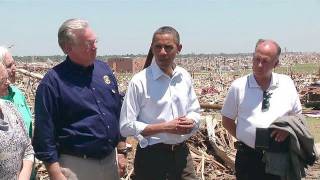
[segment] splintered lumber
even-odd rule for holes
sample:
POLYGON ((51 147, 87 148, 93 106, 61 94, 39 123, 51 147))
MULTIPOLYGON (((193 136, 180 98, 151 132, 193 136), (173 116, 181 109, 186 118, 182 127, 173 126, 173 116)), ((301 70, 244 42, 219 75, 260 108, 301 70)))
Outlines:
POLYGON ((202 180, 205 180, 204 172, 205 160, 204 153, 202 153, 201 167, 201 176, 202 180))
POLYGON ((132 174, 134 169, 132 168, 129 172, 126 178, 124 179, 126 180, 130 180, 130 178, 132 174))
POLYGON ((212 104, 204 103, 200 103, 200 107, 203 109, 208 109, 217 110, 221 110, 222 109, 222 105, 220 104, 212 104))
POLYGON ((210 141, 216 142, 215 129, 216 125, 217 127, 217 123, 216 119, 213 119, 211 115, 207 115, 205 118, 206 123, 207 127, 208 136, 210 141))
POLYGON ((228 167, 229 167, 233 170, 235 170, 235 160, 234 156, 230 156, 230 155, 228 152, 227 143, 225 143, 225 138, 219 138, 222 139, 224 142, 224 147, 219 147, 216 142, 215 140, 216 138, 215 132, 214 128, 215 129, 217 125, 217 121, 216 119, 209 116, 206 116, 206 118, 207 130, 210 143, 214 149, 215 153, 225 162, 228 167))
MULTIPOLYGON (((215 138, 208 136, 208 130, 212 134, 216 134, 215 127, 222 131, 223 127, 218 125, 222 123, 217 121, 216 120, 212 121, 212 115, 208 115, 201 116, 204 118, 201 118, 203 122, 204 126, 198 130, 196 134, 195 134, 187 141, 188 145, 193 161, 197 176, 201 179, 209 179, 207 180, 216 179, 235 179, 234 172, 230 165, 226 163, 220 155, 216 153, 212 145, 211 146, 211 141, 216 140, 218 142, 223 141, 218 138, 227 138, 227 136, 222 136, 220 135, 215 138), (208 126, 213 127, 211 128, 207 128, 208 126), (208 120, 209 125, 206 124, 208 120)), ((230 147, 225 147, 231 157, 233 156, 231 152, 230 147)), ((220 147, 221 143, 218 143, 220 147)), ((228 139, 224 141, 229 141, 228 139)), ((226 143, 226 145, 230 143, 226 143)))
POLYGON ((37 73, 26 71, 28 70, 22 69, 16 69, 16 71, 21 73, 27 76, 29 76, 33 78, 35 78, 39 80, 41 80, 43 77, 43 75, 37 73))

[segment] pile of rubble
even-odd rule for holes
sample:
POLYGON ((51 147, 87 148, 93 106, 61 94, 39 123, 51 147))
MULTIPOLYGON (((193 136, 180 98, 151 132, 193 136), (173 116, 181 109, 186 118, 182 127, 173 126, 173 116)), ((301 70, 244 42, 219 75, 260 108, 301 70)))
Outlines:
POLYGON ((235 179, 234 173, 235 167, 235 163, 234 165, 236 151, 234 145, 235 140, 222 126, 221 119, 219 120, 216 118, 220 115, 211 115, 207 114, 209 115, 204 115, 201 124, 199 131, 188 140, 187 142, 189 146, 196 170, 197 175, 202 179, 235 179))
POLYGON ((320 81, 316 81, 316 82, 312 84, 301 89, 300 94, 302 98, 301 99, 303 104, 307 107, 312 107, 313 109, 320 110, 320 81))
MULTIPOLYGON (((200 130, 187 141, 193 159, 196 172, 199 178, 204 179, 235 179, 234 172, 234 163, 236 151, 234 145, 235 139, 221 126, 221 118, 217 110, 220 110, 224 98, 231 83, 238 75, 222 74, 221 73, 215 74, 210 72, 208 77, 208 73, 201 73, 193 74, 195 89, 201 103, 202 109, 212 109, 202 112, 200 130)), ((18 87, 22 89, 26 94, 27 100, 33 112, 35 92, 39 82, 45 73, 53 64, 42 63, 44 64, 36 64, 32 66, 20 65, 17 70, 18 87)), ((127 174, 123 179, 129 180, 133 175, 133 165, 135 149, 137 142, 133 139, 129 139, 128 143, 132 144, 133 150, 129 155, 128 161, 127 174)), ((125 92, 128 83, 132 76, 132 74, 116 74, 119 84, 119 88, 121 92, 125 92)), ((49 178, 43 165, 40 161, 37 165, 37 179, 45 180, 49 178)), ((295 82, 301 81, 301 76, 294 74, 292 76, 295 82)), ((303 87, 298 87, 298 90, 306 94, 311 90, 304 91, 303 87)), ((310 79, 315 77, 310 76, 310 79)), ((310 82, 307 80, 303 82, 310 82)))

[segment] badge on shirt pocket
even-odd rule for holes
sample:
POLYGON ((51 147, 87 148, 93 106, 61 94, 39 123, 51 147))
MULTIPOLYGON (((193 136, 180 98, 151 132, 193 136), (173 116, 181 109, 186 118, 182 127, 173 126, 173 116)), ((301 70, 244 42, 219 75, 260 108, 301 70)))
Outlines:
POLYGON ((103 76, 104 81, 108 86, 111 82, 110 79, 108 75, 104 75, 106 76, 103 76))

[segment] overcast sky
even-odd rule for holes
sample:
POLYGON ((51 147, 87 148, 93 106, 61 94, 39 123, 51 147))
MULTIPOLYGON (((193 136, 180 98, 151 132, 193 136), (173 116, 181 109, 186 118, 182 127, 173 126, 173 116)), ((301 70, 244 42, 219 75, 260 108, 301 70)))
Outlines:
POLYGON ((98 49, 98 55, 147 54, 153 32, 160 26, 169 25, 174 27, 179 31, 183 48, 182 53, 240 53, 252 52, 256 41, 260 38, 267 38, 276 40, 281 46, 289 51, 297 51, 320 52, 320 0, 112 0, 0 0, 0 15, 1 19, 0 28, 0 45, 14 45, 12 49, 13 55, 62 55, 57 42, 57 33, 59 26, 68 18, 82 18, 87 19, 99 38, 98 49))

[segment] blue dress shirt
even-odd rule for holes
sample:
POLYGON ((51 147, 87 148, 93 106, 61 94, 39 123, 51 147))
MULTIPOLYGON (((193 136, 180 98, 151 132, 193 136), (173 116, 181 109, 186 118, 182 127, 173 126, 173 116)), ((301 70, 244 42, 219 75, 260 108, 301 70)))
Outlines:
POLYGON ((120 137, 119 126, 119 120, 121 105, 121 96, 119 95, 117 82, 111 70, 106 63, 97 60, 90 66, 85 68, 74 63, 68 57, 65 61, 56 66, 47 73, 39 85, 36 93, 35 106, 35 126, 33 144, 37 158, 48 163, 58 162, 59 152, 70 152, 76 154, 86 155, 86 156, 100 159, 106 156, 113 151, 118 142, 120 137))

